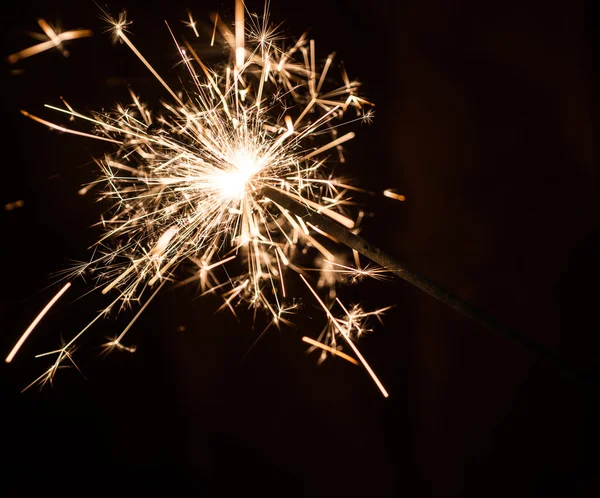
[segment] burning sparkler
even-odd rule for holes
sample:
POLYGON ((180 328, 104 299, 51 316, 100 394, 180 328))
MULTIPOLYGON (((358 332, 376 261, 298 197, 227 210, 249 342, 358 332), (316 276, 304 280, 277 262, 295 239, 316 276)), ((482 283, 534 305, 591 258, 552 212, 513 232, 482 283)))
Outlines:
MULTIPOLYGON (((342 130, 351 122, 372 120, 371 104, 358 93, 359 85, 341 70, 341 84, 335 84, 333 53, 320 65, 314 42, 305 34, 285 48, 279 32, 269 24, 267 8, 263 16, 250 15, 245 24, 243 2, 236 1, 234 31, 215 15, 212 40, 217 32, 231 51, 230 61, 213 69, 201 60, 191 42, 179 43, 171 32, 191 84, 185 91, 175 91, 157 72, 128 37, 125 12, 115 19, 106 14, 114 38, 126 44, 170 95, 162 104, 162 113, 156 114, 131 91, 132 105, 119 105, 114 112, 83 115, 63 101, 64 107, 46 107, 93 125, 93 134, 67 128, 22 111, 24 115, 53 128, 114 143, 117 151, 97 161, 102 176, 83 189, 82 194, 94 188, 113 205, 101 222, 106 232, 95 245, 92 259, 72 269, 67 281, 89 269, 101 294, 114 294, 114 299, 93 321, 57 351, 53 366, 36 381, 42 384, 51 381, 61 362, 70 358, 74 342, 101 317, 143 300, 143 306, 122 333, 104 345, 108 349, 125 349, 124 336, 163 286, 179 277, 176 272, 184 262, 192 262, 198 269, 185 283, 196 281, 203 293, 218 293, 233 314, 240 303, 267 313, 273 326, 288 324, 296 306, 286 290, 287 275, 298 274, 323 309, 329 324, 321 338, 329 342, 321 350, 341 356, 339 338, 348 345, 386 397, 387 392, 354 343, 364 329, 364 321, 371 316, 380 316, 387 308, 368 313, 357 307, 347 307, 337 297, 335 287, 340 278, 381 275, 379 267, 350 267, 330 250, 334 236, 285 206, 288 201, 352 230, 355 226, 351 193, 359 190, 345 180, 333 176, 325 161, 332 152, 343 163, 343 144, 354 137, 354 132, 342 130), (316 286, 307 280, 307 261, 313 261, 315 252, 324 263, 319 270, 336 278, 321 278, 316 286), (237 277, 219 271, 234 259, 246 269, 237 277), (341 310, 336 317, 331 308, 335 305, 341 310)), ((188 25, 198 34, 190 12, 188 25)))
MULTIPOLYGON (((93 133, 71 129, 22 111, 26 116, 52 128, 114 144, 117 150, 97 161, 102 176, 79 191, 102 190, 99 197, 113 203, 101 223, 106 232, 94 246, 93 258, 71 269, 66 276, 67 284, 40 313, 6 359, 10 362, 31 331, 66 290, 72 279, 89 271, 102 294, 113 294, 113 300, 85 327, 59 349, 38 356, 56 355, 54 364, 31 385, 50 383, 63 361, 72 362, 76 341, 102 317, 142 301, 141 308, 121 333, 105 344, 105 350, 134 350, 122 343, 125 335, 167 282, 179 281, 179 285, 196 282, 202 293, 217 293, 233 314, 240 305, 267 312, 272 327, 290 323, 298 304, 287 292, 288 277, 299 276, 323 311, 328 323, 317 340, 303 337, 312 347, 363 366, 386 397, 388 393, 354 343, 368 329, 368 319, 379 318, 388 308, 371 311, 342 303, 335 290, 340 280, 355 281, 366 276, 380 278, 388 270, 491 331, 497 332, 544 356, 572 376, 572 372, 547 349, 508 328, 450 292, 412 270, 356 235, 361 216, 353 217, 353 193, 359 190, 348 181, 334 176, 325 162, 333 152, 344 163, 343 144, 354 137, 354 132, 341 130, 352 122, 371 122, 373 105, 358 94, 359 83, 350 80, 342 66, 341 85, 334 84, 334 54, 319 65, 314 41, 305 34, 289 45, 269 23, 267 6, 262 16, 251 15, 245 20, 243 1, 237 0, 233 31, 215 14, 210 45, 220 41, 230 49, 230 60, 216 68, 207 66, 190 42, 179 44, 169 28, 191 84, 184 91, 175 91, 154 69, 126 34, 129 23, 124 12, 116 19, 106 15, 113 38, 127 45, 170 95, 162 104, 162 113, 156 113, 131 92, 132 104, 119 106, 112 112, 82 114, 63 101, 64 107, 46 107, 93 125, 93 133), (352 248, 355 267, 336 254, 331 242, 352 248), (196 266, 193 276, 181 280, 181 268, 186 261, 196 266), (380 266, 361 266, 359 253, 380 266), (229 265, 241 264, 245 270, 234 277, 229 265), (314 285, 306 277, 316 270, 321 276, 314 285), (346 344, 355 358, 341 351, 346 344)), ((404 202, 405 197, 388 188, 383 195, 404 202)), ((195 21, 189 11, 186 25, 199 37, 195 21)))

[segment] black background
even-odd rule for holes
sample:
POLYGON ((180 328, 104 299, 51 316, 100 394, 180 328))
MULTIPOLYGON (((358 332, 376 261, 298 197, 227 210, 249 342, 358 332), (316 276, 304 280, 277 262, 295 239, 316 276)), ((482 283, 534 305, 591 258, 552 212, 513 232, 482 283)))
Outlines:
MULTIPOLYGON (((139 347, 135 354, 119 353, 97 359, 104 337, 117 334, 132 315, 106 320, 89 332, 76 356, 85 378, 73 369, 59 372, 52 389, 19 391, 47 368, 46 360, 32 358, 73 336, 103 304, 98 297, 77 298, 89 289, 80 281, 42 322, 11 365, 2 364, 2 495, 27 497, 35 493, 87 496, 158 497, 258 495, 412 497, 597 496, 599 491, 597 388, 563 378, 545 362, 505 339, 491 335, 402 281, 366 282, 345 291, 345 298, 372 306, 397 305, 359 346, 392 395, 384 400, 364 371, 334 358, 319 367, 300 340, 303 333, 320 331, 322 315, 307 303, 298 329, 271 330, 250 350, 265 324, 240 311, 239 322, 229 313, 217 313, 217 299, 195 299, 193 290, 166 290, 144 313, 128 337, 139 347)), ((598 372, 598 153, 594 121, 598 81, 591 35, 594 23, 587 4, 566 1, 448 2, 424 1, 306 2, 272 2, 272 17, 292 36, 309 28, 321 57, 334 50, 377 107, 374 125, 358 127, 342 171, 376 193, 393 186, 406 195, 404 204, 379 196, 368 199, 374 216, 366 221, 363 236, 581 368, 598 372)), ((150 103, 165 93, 125 45, 112 45, 92 1, 69 7, 64 2, 19 2, 3 13, 3 56, 35 43, 24 32, 37 30, 37 16, 67 28, 93 28, 96 36, 69 43, 70 58, 51 50, 3 69, 3 136, 1 205, 23 199, 23 208, 0 212, 2 278, 0 308, 2 355, 6 355, 29 322, 55 292, 53 272, 65 267, 70 259, 83 259, 99 231, 90 227, 103 212, 92 196, 77 196, 78 188, 95 177, 92 159, 107 150, 102 143, 51 131, 17 113, 22 108, 53 121, 61 119, 42 105, 60 103, 59 96, 84 112, 128 101, 127 84, 150 103)), ((109 3, 110 12, 129 8, 133 41, 160 72, 175 81, 177 56, 163 20, 183 34, 187 6, 199 21, 215 10, 231 21, 234 2, 202 2, 197 6, 173 1, 151 8, 145 2, 109 3)), ((250 9, 262 11, 262 3, 248 2, 250 9)))

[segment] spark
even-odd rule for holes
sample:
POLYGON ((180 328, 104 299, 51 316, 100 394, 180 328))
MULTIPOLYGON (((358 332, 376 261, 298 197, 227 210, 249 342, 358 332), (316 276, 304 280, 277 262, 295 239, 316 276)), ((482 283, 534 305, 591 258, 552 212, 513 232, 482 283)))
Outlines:
POLYGON ((315 291, 312 286, 308 283, 304 276, 300 274, 300 277, 314 296, 326 313, 330 321, 335 327, 353 350, 385 398, 390 396, 379 379, 366 360, 357 348, 350 335, 351 327, 354 326, 361 332, 362 332, 355 319, 348 311, 338 299, 336 299, 348 317, 348 327, 342 327, 339 320, 334 317, 319 295, 315 291))
POLYGON ((65 57, 70 54, 64 49, 63 42, 71 40, 93 36, 93 31, 88 29, 79 29, 66 31, 58 34, 43 18, 38 19, 39 26, 44 32, 48 40, 32 46, 10 55, 7 57, 7 61, 11 64, 51 49, 56 48, 60 50, 65 57))
POLYGON ((211 47, 214 46, 215 37, 216 33, 217 26, 219 18, 218 14, 219 13, 215 14, 214 25, 210 45, 211 47))
POLYGON ((189 21, 184 21, 184 24, 188 27, 192 29, 194 33, 197 38, 200 36, 197 29, 196 25, 196 21, 193 19, 191 11, 188 8, 187 10, 189 21))
POLYGON ((397 194, 394 190, 395 189, 388 189, 384 190, 383 195, 389 198, 404 202, 406 200, 405 196, 401 194, 397 194))
POLYGON ((378 266, 368 265, 363 268, 356 268, 348 266, 332 261, 324 260, 324 267, 319 271, 335 273, 349 277, 351 283, 355 283, 366 277, 378 280, 385 280, 390 278, 388 270, 378 266))
MULTIPOLYGON (((99 224, 105 232, 94 245, 94 257, 72 271, 73 278, 86 270, 101 294, 115 294, 115 300, 56 353, 56 362, 38 381, 51 381, 61 362, 71 359, 74 342, 101 317, 142 304, 122 333, 104 344, 104 348, 134 351, 120 342, 167 281, 180 285, 196 283, 201 294, 218 294, 223 302, 219 310, 228 309, 235 315, 241 304, 270 316, 269 326, 292 325, 291 317, 298 308, 297 299, 289 300, 286 280, 299 276, 326 312, 329 345, 316 340, 312 345, 356 363, 335 341, 341 335, 384 395, 388 393, 353 342, 365 331, 364 320, 382 313, 343 307, 334 290, 341 276, 380 278, 383 272, 380 268, 346 266, 331 236, 269 199, 263 190, 274 189, 306 207, 355 230, 362 213, 356 219, 351 195, 363 192, 346 179, 336 178, 327 162, 332 149, 343 162, 342 147, 356 136, 353 130, 341 133, 339 128, 364 119, 365 108, 373 105, 358 94, 359 85, 342 70, 340 84, 335 83, 333 53, 320 65, 315 42, 305 34, 284 48, 284 37, 268 21, 268 3, 262 18, 254 14, 244 23, 245 2, 236 0, 233 31, 216 15, 211 45, 217 28, 230 54, 229 61, 212 68, 202 61, 190 41, 180 45, 170 28, 189 85, 178 92, 160 75, 125 32, 130 23, 123 11, 116 19, 103 12, 113 38, 122 42, 168 93, 159 110, 150 108, 132 91, 132 104, 117 104, 114 110, 84 114, 68 105, 46 107, 93 127, 90 133, 67 128, 22 111, 24 115, 53 129, 113 143, 115 151, 96 161, 101 176, 79 191, 85 193, 95 186, 101 200, 110 205, 99 224), (320 278, 315 287, 304 277, 306 262, 320 261, 320 278), (335 318, 323 299, 337 303, 345 311, 344 318, 335 318), (190 277, 185 274, 191 262, 195 269, 190 277)), ((198 36, 190 11, 188 24, 198 36)))
POLYGON ((245 48, 244 25, 244 0, 235 0, 235 52, 236 68, 239 70, 243 65, 245 61, 245 48))
POLYGON ((101 140, 118 144, 122 143, 119 141, 104 137, 99 137, 96 135, 69 129, 43 119, 31 114, 24 110, 20 110, 21 114, 52 129, 72 134, 89 138, 101 140))
POLYGON ((315 347, 317 347, 340 357, 356 365, 360 364, 353 358, 340 351, 320 342, 316 341, 309 337, 305 336, 301 338, 303 341, 308 343, 315 347))
POLYGON ((19 350, 31 333, 47 313, 68 289, 72 285, 68 281, 59 291, 48 303, 37 316, 22 335, 17 342, 9 354, 5 359, 6 363, 10 363, 13 359, 19 350))
POLYGON ((54 354, 58 354, 57 360, 41 375, 21 391, 24 392, 37 384, 42 389, 47 383, 51 384, 57 372, 61 367, 62 363, 67 359, 81 374, 81 371, 73 359, 73 354, 76 349, 74 346, 66 347, 59 350, 50 352, 36 356, 39 357, 54 354))
POLYGON ((19 199, 19 200, 9 203, 5 204, 4 207, 5 211, 10 211, 23 207, 25 203, 24 202, 23 200, 19 199))
POLYGON ((135 352, 135 347, 127 347, 122 345, 121 342, 124 337, 151 302, 161 289, 166 282, 166 281, 160 285, 141 308, 138 312, 121 333, 118 337, 104 344, 104 348, 107 350, 111 350, 117 347, 122 350, 130 352, 135 352))

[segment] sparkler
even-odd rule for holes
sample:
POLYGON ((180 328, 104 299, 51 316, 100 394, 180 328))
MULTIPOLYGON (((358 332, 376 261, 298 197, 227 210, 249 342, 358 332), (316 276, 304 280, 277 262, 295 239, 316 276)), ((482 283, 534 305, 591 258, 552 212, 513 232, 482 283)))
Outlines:
MULTIPOLYGON (((179 43, 168 26, 191 84, 186 90, 176 92, 153 67, 127 35, 128 20, 123 12, 115 19, 106 14, 114 38, 124 43, 170 95, 157 115, 131 91, 132 105, 120 105, 112 112, 83 115, 63 100, 63 106, 46 107, 93 125, 91 133, 68 128, 22 111, 25 116, 55 129, 113 143, 117 150, 97 161, 102 176, 81 191, 100 190, 99 197, 113 204, 100 223, 106 231, 94 247, 93 258, 72 268, 64 277, 68 282, 85 271, 93 273, 95 286, 103 294, 114 294, 114 299, 93 321, 57 351, 55 364, 36 381, 41 384, 51 381, 61 363, 70 357, 75 343, 99 318, 143 302, 142 307, 120 335, 105 344, 106 350, 127 349, 122 339, 166 282, 180 281, 182 263, 191 262, 197 270, 181 283, 196 282, 202 293, 218 293, 233 314, 240 305, 267 312, 271 327, 289 323, 298 306, 285 287, 289 275, 299 274, 328 318, 327 345, 321 351, 349 358, 339 351, 339 337, 350 348, 386 397, 385 388, 354 344, 369 317, 383 313, 385 309, 368 312, 343 305, 336 295, 336 285, 349 274, 355 278, 382 273, 377 267, 354 269, 332 253, 332 236, 284 205, 289 201, 299 203, 349 229, 356 228, 351 194, 359 190, 346 180, 334 177, 325 160, 334 152, 343 163, 343 144, 354 137, 354 131, 343 131, 342 125, 372 119, 372 104, 358 94, 359 83, 350 80, 342 67, 340 84, 335 84, 333 53, 320 66, 314 42, 305 34, 284 48, 282 36, 269 24, 267 4, 263 16, 250 15, 245 19, 243 2, 237 1, 233 33, 217 15, 213 30, 231 50, 230 60, 214 69, 201 60, 191 42, 179 43), (333 275, 312 285, 306 277, 316 253, 321 273, 333 275), (245 269, 236 276, 222 270, 234 260, 245 269), (341 311, 337 317, 330 308, 335 304, 341 311)), ((188 26, 198 33, 190 12, 188 26)))
POLYGON ((65 41, 94 36, 92 30, 86 29, 79 29, 62 32, 58 32, 43 19, 39 18, 37 23, 44 32, 44 35, 36 33, 32 34, 33 37, 44 41, 15 53, 8 56, 7 60, 11 65, 19 61, 48 50, 55 48, 59 50, 65 57, 69 56, 69 52, 64 47, 65 41))
MULTIPOLYGON (((373 105, 358 93, 359 85, 341 69, 341 85, 333 84, 334 54, 319 65, 315 45, 305 34, 286 47, 278 31, 269 24, 267 4, 263 16, 251 15, 245 20, 243 1, 236 1, 234 32, 215 15, 211 46, 218 34, 231 51, 228 63, 210 68, 200 57, 190 42, 179 43, 170 31, 191 84, 182 91, 175 91, 157 72, 129 38, 125 13, 114 19, 107 15, 113 37, 126 45, 169 94, 158 114, 131 91, 132 105, 118 105, 114 111, 84 115, 63 101, 64 107, 46 107, 93 125, 93 134, 67 128, 22 111, 24 115, 52 128, 114 144, 117 150, 96 161, 102 176, 81 190, 82 195, 95 188, 112 205, 100 223, 106 229, 90 260, 71 269, 65 277, 69 281, 87 271, 92 272, 96 288, 115 297, 89 324, 58 350, 38 356, 57 355, 54 364, 31 385, 50 383, 62 362, 72 359, 75 342, 102 317, 142 302, 142 307, 122 332, 104 345, 106 350, 133 350, 122 343, 125 336, 166 282, 196 283, 202 294, 217 293, 233 314, 240 305, 266 312, 272 326, 289 325, 298 305, 286 289, 288 280, 297 274, 323 310, 328 323, 318 340, 303 339, 327 354, 358 362, 339 350, 345 344, 364 367, 385 397, 389 394, 354 343, 367 329, 366 320, 380 317, 388 308, 365 312, 360 306, 347 306, 337 297, 336 286, 343 279, 354 281, 366 276, 379 278, 388 270, 488 329, 505 335, 549 358, 555 358, 546 349, 511 330, 362 239, 355 232, 359 221, 352 214, 354 192, 361 191, 348 180, 334 176, 326 161, 335 153, 339 162, 344 163, 343 144, 354 138, 354 132, 342 129, 352 122, 371 122, 373 105), (334 254, 332 242, 344 244, 353 250, 355 268, 334 254), (180 279, 184 262, 196 266, 193 276, 180 279), (381 266, 361 267, 359 253, 381 266), (314 285, 306 277, 316 269, 322 276, 314 285), (230 264, 243 265, 244 271, 233 277, 230 264), (318 269, 309 266, 317 253, 318 269)), ((197 26, 190 12, 186 24, 198 38, 197 26)), ((402 201, 405 197, 388 189, 383 195, 402 201)))

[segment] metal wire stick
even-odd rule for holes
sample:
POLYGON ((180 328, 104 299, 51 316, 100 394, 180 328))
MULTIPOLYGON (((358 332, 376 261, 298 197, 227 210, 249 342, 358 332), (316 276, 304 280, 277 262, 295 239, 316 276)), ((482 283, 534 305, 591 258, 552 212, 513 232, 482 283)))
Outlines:
POLYGON ((564 373, 571 377, 578 378, 583 377, 590 380, 586 374, 581 374, 566 366, 564 362, 550 350, 544 346, 503 324, 482 310, 475 307, 455 294, 437 284, 426 277, 410 269, 403 263, 382 251, 351 231, 326 216, 319 213, 310 207, 291 197, 284 192, 270 187, 264 187, 263 191, 265 196, 289 211, 322 230, 341 243, 347 246, 428 294, 491 332, 510 339, 536 354, 544 358, 564 373))

